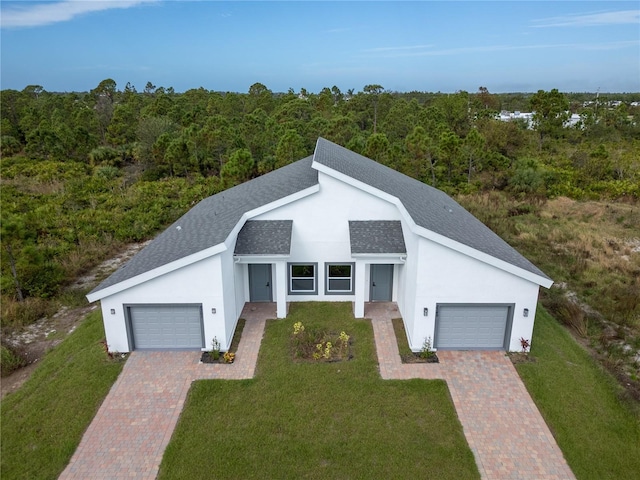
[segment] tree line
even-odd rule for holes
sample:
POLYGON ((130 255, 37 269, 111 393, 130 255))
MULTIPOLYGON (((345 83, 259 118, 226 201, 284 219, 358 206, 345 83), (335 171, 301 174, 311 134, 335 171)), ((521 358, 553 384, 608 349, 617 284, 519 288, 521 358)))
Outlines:
POLYGON ((219 92, 198 88, 181 93, 148 82, 141 92, 129 83, 120 90, 113 79, 105 79, 89 92, 71 93, 48 92, 38 85, 0 92, 2 175, 2 270, 1 295, 22 304, 27 298, 50 298, 60 294, 60 288, 123 243, 146 239, 202 198, 310 155, 319 135, 451 194, 501 189, 515 195, 627 198, 640 198, 640 110, 630 105, 640 94, 600 95, 596 103, 593 95, 541 90, 534 94, 492 94, 483 86, 473 93, 390 92, 375 84, 344 92, 335 86, 311 94, 304 89, 278 93, 257 82, 245 93, 219 92), (502 122, 495 117, 502 110, 535 111, 532 128, 522 121, 502 122), (579 113, 582 119, 574 128, 564 126, 569 113, 579 113), (607 100, 623 100, 613 108, 607 100))

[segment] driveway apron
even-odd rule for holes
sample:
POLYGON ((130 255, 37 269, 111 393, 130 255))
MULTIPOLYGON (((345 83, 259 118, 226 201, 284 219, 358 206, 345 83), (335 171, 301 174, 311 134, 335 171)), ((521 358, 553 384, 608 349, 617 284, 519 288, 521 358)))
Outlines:
POLYGON ((198 379, 244 379, 253 377, 260 344, 267 318, 275 318, 275 304, 266 304, 255 306, 248 304, 242 316, 246 321, 234 364, 199 364, 200 352, 188 351, 135 351, 131 353, 122 371, 84 435, 70 462, 59 478, 64 479, 156 479, 164 451, 171 437, 192 382, 198 379))
MULTIPOLYGON (((243 312, 246 323, 237 352, 237 361, 232 365, 207 365, 199 363, 200 352, 162 352, 134 351, 129 357, 121 374, 104 401, 60 479, 155 479, 165 450, 183 407, 191 383, 198 379, 244 379, 253 377, 266 318, 275 318, 275 304, 248 304, 243 312)), ((575 478, 549 430, 511 363, 502 352, 439 352, 440 364, 401 364, 391 319, 400 316, 394 303, 367 304, 365 316, 372 319, 381 377, 385 379, 404 379, 417 378, 446 380, 466 438, 474 455, 482 478, 489 480, 517 479, 554 480, 575 478)))
POLYGON ((372 319, 381 376, 386 379, 444 379, 447 383, 467 441, 474 454, 482 479, 491 480, 517 479, 546 480, 575 479, 550 431, 505 352, 491 351, 438 351, 439 364, 402 364, 391 319, 401 317, 394 303, 382 303, 366 305, 365 316, 372 319))

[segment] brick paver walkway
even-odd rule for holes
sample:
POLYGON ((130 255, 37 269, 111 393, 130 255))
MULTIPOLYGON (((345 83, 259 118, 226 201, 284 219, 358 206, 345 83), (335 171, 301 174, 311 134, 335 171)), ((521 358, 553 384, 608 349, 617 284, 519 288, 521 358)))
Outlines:
MULTIPOLYGON (((247 304, 242 315, 246 322, 234 365, 199 364, 200 352, 132 352, 121 374, 103 403, 60 479, 155 479, 165 449, 171 437, 192 382, 198 379, 244 379, 253 377, 266 319, 276 317, 275 304, 247 304)), ((394 303, 367 304, 365 316, 372 319, 381 377, 385 379, 402 379, 417 378, 446 380, 467 439, 483 479, 492 480, 515 479, 555 480, 575 478, 566 463, 554 439, 508 358, 502 352, 439 352, 440 364, 415 364, 405 365, 401 363, 391 319, 400 316, 394 303)))
POLYGON ((173 352, 169 351, 156 352, 138 351, 131 353, 121 373, 83 437, 69 464, 59 479, 155 479, 165 449, 171 437, 192 382, 198 379, 244 379, 253 377, 266 319, 276 317, 275 304, 247 304, 242 316, 246 321, 234 364, 199 364, 200 352, 188 351, 173 352))
POLYGON ((503 352, 489 351, 442 351, 438 353, 440 364, 402 364, 400 359, 391 319, 400 316, 395 303, 366 304, 365 316, 372 319, 381 376, 386 379, 402 379, 417 378, 446 380, 466 438, 474 455, 482 478, 489 480, 518 479, 546 480, 575 479, 552 435, 512 364, 503 352))

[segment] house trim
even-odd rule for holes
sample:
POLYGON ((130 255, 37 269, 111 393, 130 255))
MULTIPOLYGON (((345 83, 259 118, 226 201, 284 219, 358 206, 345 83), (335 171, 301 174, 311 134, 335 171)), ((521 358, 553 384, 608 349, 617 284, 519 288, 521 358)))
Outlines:
MULTIPOLYGON (((397 207, 403 218, 409 227, 410 231, 422 237, 435 242, 460 253, 488 264, 512 274, 542 286, 548 289, 554 282, 549 279, 528 271, 444 236, 417 225, 400 200, 396 197, 317 162, 313 161, 312 168, 316 168, 319 171, 393 204, 397 207)), ((352 254, 353 258, 359 254, 352 254)))

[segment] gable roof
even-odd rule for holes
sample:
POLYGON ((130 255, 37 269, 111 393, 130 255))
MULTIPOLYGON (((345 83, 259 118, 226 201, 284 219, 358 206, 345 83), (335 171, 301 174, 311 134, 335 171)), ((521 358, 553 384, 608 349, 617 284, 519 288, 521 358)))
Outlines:
POLYGON ((240 231, 237 238, 234 254, 239 255, 289 255, 290 253, 292 228, 293 224, 293 220, 249 220, 244 225, 240 231))
MULTIPOLYGON (((103 297, 95 293, 225 242, 246 213, 295 194, 318 184, 318 170, 331 170, 397 199, 414 222, 418 226, 550 281, 545 274, 445 193, 432 187, 322 138, 319 138, 313 155, 202 200, 157 237, 126 264, 101 283, 88 294, 92 301, 103 297)), ((389 249, 381 240, 376 240, 368 248, 389 249)), ((357 248, 367 249, 364 245, 357 248)))
POLYGON ((314 162, 324 166, 394 197, 399 200, 415 223, 419 226, 539 276, 551 280, 544 273, 444 192, 405 175, 345 148, 319 137, 314 156, 314 162))
POLYGON ((350 245, 352 254, 401 254, 406 253, 406 248, 404 238, 400 221, 349 221, 350 245))
POLYGON ((224 242, 245 213, 303 190, 318 183, 318 172, 311 168, 312 157, 307 157, 294 163, 202 200, 157 237, 147 246, 122 267, 92 290, 89 295, 167 264, 224 242))

